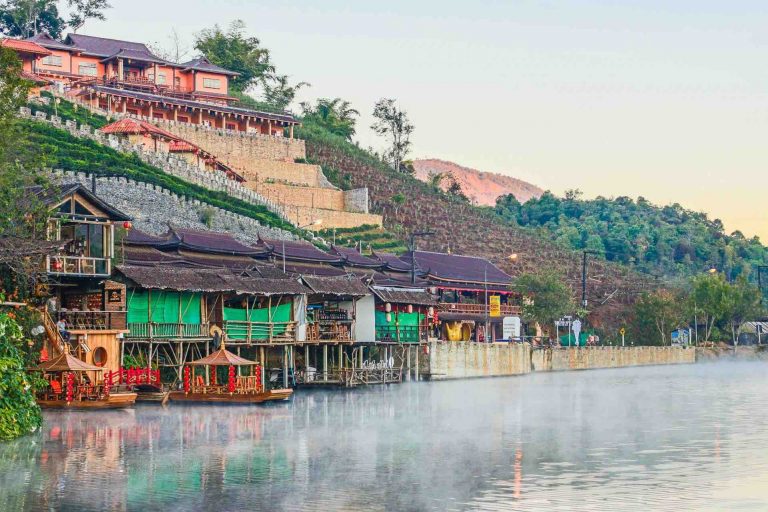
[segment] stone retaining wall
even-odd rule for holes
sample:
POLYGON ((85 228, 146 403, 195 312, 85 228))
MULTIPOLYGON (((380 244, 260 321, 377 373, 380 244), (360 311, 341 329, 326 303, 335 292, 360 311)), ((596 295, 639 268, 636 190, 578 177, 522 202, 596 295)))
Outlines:
POLYGON ((518 375, 530 373, 531 369, 531 345, 519 343, 485 343, 463 342, 434 342, 430 344, 428 372, 431 380, 440 380, 479 377, 488 377, 518 375))
POLYGON ((439 380, 478 377, 508 376, 525 374, 535 371, 555 371, 629 367, 650 365, 689 364, 696 362, 696 351, 691 348, 667 347, 594 347, 532 350, 528 343, 432 342, 430 346, 428 374, 432 380, 439 380))
POLYGON ((629 367, 635 366, 669 364, 687 364, 695 362, 695 350, 676 347, 635 346, 637 347, 588 347, 553 349, 537 349, 532 352, 532 367, 534 371, 553 371, 629 367))

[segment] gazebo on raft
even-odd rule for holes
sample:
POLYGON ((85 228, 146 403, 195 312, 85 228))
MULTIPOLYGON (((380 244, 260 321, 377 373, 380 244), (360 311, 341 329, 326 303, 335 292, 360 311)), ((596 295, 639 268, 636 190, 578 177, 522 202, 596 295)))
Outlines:
POLYGON ((134 405, 137 395, 133 392, 114 392, 108 383, 97 379, 105 369, 84 362, 72 355, 66 349, 63 353, 51 360, 42 363, 35 369, 42 372, 45 379, 49 385, 46 390, 38 394, 37 401, 41 407, 52 408, 60 407, 81 408, 119 408, 134 405))
POLYGON ((215 403, 250 404, 278 400, 287 400, 292 394, 292 389, 276 389, 265 392, 262 383, 262 367, 258 362, 243 358, 227 350, 223 341, 220 348, 206 357, 187 363, 183 371, 183 391, 172 391, 168 397, 172 401, 215 403), (221 366, 228 367, 227 383, 218 383, 216 369, 221 366), (235 367, 250 367, 249 375, 245 376, 239 374, 235 367), (205 369, 204 374, 198 374, 195 370, 198 366, 205 369))

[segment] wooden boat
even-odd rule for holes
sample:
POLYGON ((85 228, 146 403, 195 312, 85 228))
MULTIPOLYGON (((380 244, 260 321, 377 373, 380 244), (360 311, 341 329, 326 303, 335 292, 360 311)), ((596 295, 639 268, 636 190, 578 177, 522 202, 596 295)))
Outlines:
POLYGON ((100 367, 86 363, 66 352, 51 360, 40 364, 37 369, 42 372, 44 377, 49 383, 49 387, 37 396, 37 403, 44 408, 99 409, 124 408, 134 405, 137 397, 135 392, 111 387, 103 383, 91 384, 85 377, 88 371, 98 375, 104 370, 100 367))
POLYGON ((100 398, 90 399, 75 399, 68 403, 65 399, 54 399, 38 398, 37 402, 43 408, 89 409, 113 409, 130 407, 134 405, 137 397, 137 393, 131 392, 108 393, 109 394, 100 398))
POLYGON ((171 391, 169 397, 169 401, 195 403, 228 404, 256 404, 271 401, 281 401, 290 399, 293 389, 274 389, 265 392, 255 393, 245 393, 211 392, 207 393, 197 392, 171 391))
POLYGON ((257 362, 248 360, 228 351, 222 342, 221 348, 208 356, 190 363, 184 370, 184 391, 171 391, 168 396, 169 401, 196 403, 227 404, 257 404, 272 401, 288 400, 294 392, 290 389, 281 389, 267 390, 263 389, 261 369, 257 362), (227 384, 221 385, 211 380, 215 378, 217 366, 228 366, 229 370, 227 384), (251 366, 251 374, 247 376, 235 376, 235 366, 251 366), (209 367, 213 371, 206 372, 206 378, 201 375, 194 376, 195 367, 209 367))
POLYGON ((150 384, 138 384, 131 387, 137 394, 136 402, 162 402, 165 398, 166 394, 161 387, 150 384))

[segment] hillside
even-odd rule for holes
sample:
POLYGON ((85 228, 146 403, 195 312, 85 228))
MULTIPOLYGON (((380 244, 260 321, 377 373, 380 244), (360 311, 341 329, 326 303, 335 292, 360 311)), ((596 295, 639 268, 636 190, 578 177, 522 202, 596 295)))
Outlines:
POLYGON ((725 273, 730 281, 742 276, 756 282, 756 266, 768 264, 768 249, 756 238, 747 239, 739 232, 725 234, 722 221, 709 219, 705 213, 687 210, 678 204, 658 206, 641 197, 636 200, 629 197, 582 199, 578 191, 569 191, 563 199, 546 192, 540 197, 522 204, 510 195, 500 198, 495 208, 496 213, 513 224, 538 230, 564 247, 579 250, 591 250, 605 255, 606 259, 630 265, 644 272, 674 277, 682 277, 704 272, 712 268, 725 273))
MULTIPOLYGON (((356 187, 368 187, 374 211, 383 214, 385 227, 405 239, 411 231, 429 229, 436 235, 419 240, 419 247, 424 249, 485 256, 514 276, 526 271, 555 268, 562 272, 576 295, 581 287, 581 253, 566 249, 527 229, 507 223, 488 208, 479 208, 436 191, 428 185, 406 174, 396 172, 370 154, 341 138, 308 123, 298 132, 306 140, 308 157, 334 172, 329 174, 356 187), (398 194, 404 195, 406 200, 398 204, 391 199, 398 194), (509 257, 513 254, 518 255, 514 261, 509 257)), ((609 328, 608 321, 618 321, 617 312, 641 293, 658 285, 652 277, 635 273, 623 266, 593 259, 589 267, 588 290, 592 322, 609 328)))
MULTIPOLYGON (((544 191, 535 185, 513 177, 490 172, 484 172, 439 159, 423 159, 411 161, 416 172, 416 177, 422 181, 428 182, 430 174, 452 175, 461 186, 462 190, 466 196, 480 206, 495 206, 497 198, 504 195, 511 194, 522 203, 532 198, 539 198, 544 191)), ((447 184, 443 182, 443 190, 447 189, 447 184)))

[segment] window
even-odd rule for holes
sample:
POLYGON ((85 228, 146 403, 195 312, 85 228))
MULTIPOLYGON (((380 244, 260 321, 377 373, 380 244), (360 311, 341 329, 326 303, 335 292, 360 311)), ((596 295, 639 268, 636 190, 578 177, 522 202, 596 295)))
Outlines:
POLYGON ((156 84, 166 84, 166 75, 163 73, 158 73, 157 80, 156 84))
POLYGON ((78 67, 78 74, 84 76, 97 76, 97 67, 95 63, 81 63, 78 67))
POLYGON ((203 80, 203 84, 204 88, 215 89, 220 89, 221 87, 221 80, 219 79, 205 78, 203 80))
POLYGON ((226 126, 226 129, 229 130, 235 130, 237 129, 237 125, 235 124, 229 124, 229 122, 226 126))
POLYGON ((105 348, 99 347, 94 350, 93 355, 93 361, 94 365, 101 367, 105 366, 107 362, 108 354, 105 348))
POLYGON ((42 60, 42 64, 50 66, 62 67, 62 57, 57 55, 51 55, 44 57, 42 60))

